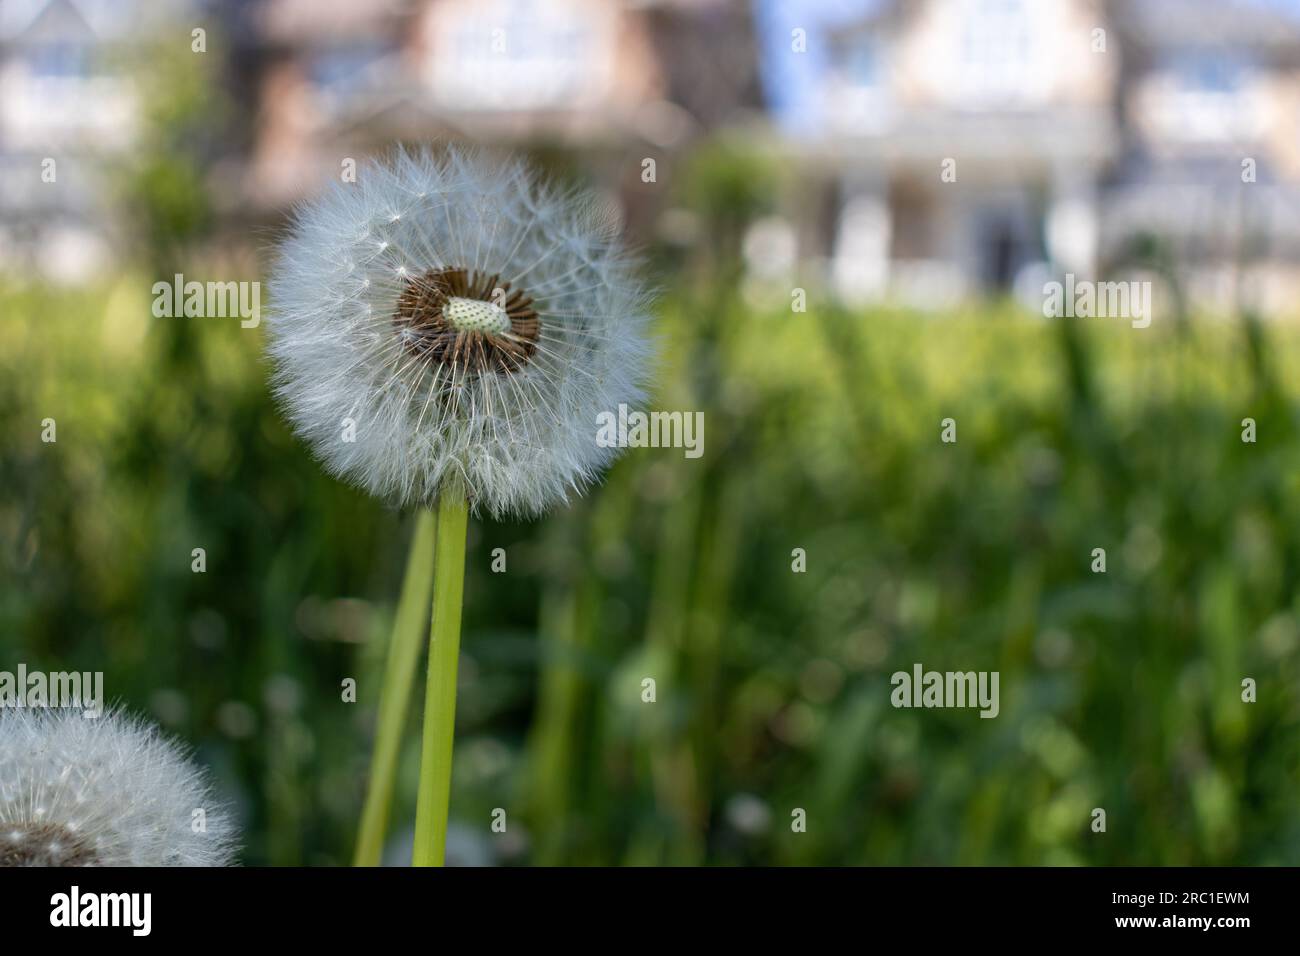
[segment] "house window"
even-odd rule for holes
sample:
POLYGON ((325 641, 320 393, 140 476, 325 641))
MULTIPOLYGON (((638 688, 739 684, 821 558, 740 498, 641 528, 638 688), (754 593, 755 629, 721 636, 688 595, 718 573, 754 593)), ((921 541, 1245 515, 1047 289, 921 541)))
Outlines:
POLYGON ((42 79, 73 79, 87 77, 90 72, 90 63, 89 50, 85 45, 69 43, 34 45, 26 51, 25 56, 30 74, 34 77, 42 79))
POLYGON ((891 122, 892 114, 887 78, 887 59, 884 44, 878 38, 860 33, 842 39, 832 52, 832 66, 825 77, 825 98, 827 121, 830 127, 844 134, 878 134, 891 122))
POLYGON ((344 95, 355 92, 365 79, 364 72, 383 57, 384 50, 379 44, 366 44, 353 47, 344 47, 320 53, 313 58, 311 65, 311 78, 313 83, 323 90, 335 95, 344 95))
POLYGON ((843 55, 843 72, 849 84, 858 87, 872 88, 881 84, 880 53, 877 42, 863 40, 853 44, 843 55))
POLYGON ((1238 57, 1208 53, 1178 57, 1171 60, 1170 69, 1180 90, 1185 93, 1208 95, 1234 95, 1242 87, 1246 70, 1246 63, 1238 57))
POLYGON ((961 0, 958 4, 959 24, 957 77, 958 88, 955 92, 971 106, 1003 105, 1023 97, 1023 92, 1032 80, 1033 59, 1030 12, 1026 0, 961 0))
POLYGON ((500 0, 479 6, 454 8, 441 34, 435 38, 430 74, 435 96, 442 104, 464 109, 491 108, 528 109, 577 107, 606 93, 611 79, 614 10, 595 5, 551 2, 537 5, 510 0, 500 0))
POLYGON ((1189 143, 1234 143, 1246 141, 1259 134, 1266 121, 1251 82, 1255 69, 1248 59, 1228 53, 1206 51, 1168 57, 1147 87, 1149 92, 1150 115, 1159 134, 1164 139, 1189 143))

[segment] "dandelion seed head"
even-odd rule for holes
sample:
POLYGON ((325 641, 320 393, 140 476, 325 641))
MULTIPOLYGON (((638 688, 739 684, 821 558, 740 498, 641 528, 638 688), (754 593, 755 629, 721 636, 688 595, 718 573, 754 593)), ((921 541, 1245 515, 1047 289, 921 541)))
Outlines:
POLYGON ((204 775, 186 759, 182 751, 150 726, 112 710, 90 720, 76 709, 0 708, 0 866, 220 866, 229 864, 234 854, 234 829, 225 811, 214 803, 204 775), (203 827, 195 827, 196 811, 202 810, 203 827))
POLYGON ((525 164, 449 148, 444 154, 401 152, 298 209, 272 274, 268 332, 274 387, 290 421, 332 473, 398 505, 431 504, 449 485, 465 492, 477 512, 533 516, 585 488, 618 451, 595 443, 597 415, 642 400, 648 349, 645 332, 649 296, 615 238, 613 227, 591 198, 543 183, 525 164))

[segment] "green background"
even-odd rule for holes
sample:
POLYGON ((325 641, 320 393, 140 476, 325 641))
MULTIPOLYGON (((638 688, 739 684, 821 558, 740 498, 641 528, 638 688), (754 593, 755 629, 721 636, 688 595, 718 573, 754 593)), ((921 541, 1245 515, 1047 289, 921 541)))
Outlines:
MULTIPOLYGON (((450 854, 458 862, 504 864, 1300 864, 1300 642, 1295 591, 1300 564, 1296 327, 1256 315, 1159 315, 1149 330, 1105 319, 1042 321, 1011 302, 976 301, 945 315, 837 309, 810 288, 807 312, 791 311, 789 289, 746 290, 735 249, 779 175, 738 148, 716 143, 679 165, 666 189, 701 218, 706 255, 650 246, 646 272, 662 290, 653 325, 660 349, 652 407, 705 412, 704 457, 691 461, 676 449, 632 449, 587 497, 532 524, 471 522, 450 854), (1000 671, 1001 715, 983 721, 974 710, 894 710, 889 675, 919 662, 929 669, 1000 671), (940 442, 942 419, 957 421, 957 443, 940 442), (490 572, 495 547, 507 551, 507 573, 490 572), (1107 572, 1091 572, 1093 548, 1106 549, 1107 572), (1258 682, 1258 702, 1241 701, 1245 677, 1258 682), (1242 419, 1256 420, 1258 441, 1242 442, 1242 419), (1106 833, 1089 828, 1096 807, 1107 811, 1106 833), (506 833, 491 831, 494 808, 506 810, 506 833), (795 548, 805 549, 807 571, 791 571, 795 548), (656 680, 656 701, 642 701, 643 679, 656 680), (794 810, 806 811, 806 832, 791 831, 794 810)), ((105 672, 106 693, 192 745, 242 819, 245 864, 341 864, 349 861, 364 788, 379 678, 413 520, 326 477, 287 429, 268 394, 261 330, 221 318, 153 319, 150 287, 180 270, 192 278, 264 279, 265 260, 214 257, 212 202, 188 133, 208 108, 203 89, 171 84, 140 162, 117 173, 114 197, 138 240, 113 278, 74 288, 11 275, 0 284, 0 667, 105 672), (41 442, 43 419, 57 420, 57 443, 41 442), (193 548, 206 549, 207 572, 191 572, 193 548), (358 681, 358 702, 342 701, 345 679, 358 681)), ((418 762, 418 713, 411 714, 388 858, 407 860, 418 762)), ((563 176, 590 178, 577 158, 554 149, 540 158, 563 176)))

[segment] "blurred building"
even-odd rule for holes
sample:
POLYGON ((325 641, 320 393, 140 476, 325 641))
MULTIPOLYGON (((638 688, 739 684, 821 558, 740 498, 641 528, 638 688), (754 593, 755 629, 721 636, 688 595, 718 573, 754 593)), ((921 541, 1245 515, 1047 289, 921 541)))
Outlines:
POLYGON ((870 2, 823 4, 767 3, 765 62, 784 151, 811 171, 797 205, 834 210, 831 219, 802 237, 829 260, 832 282, 843 295, 869 299, 894 292, 910 299, 945 301, 973 288, 1008 287, 1025 267, 1051 254, 1079 270, 1091 270, 1096 257, 1096 183, 1117 150, 1113 102, 1117 58, 1090 50, 1097 12, 1088 0, 934 0, 930 2, 870 2), (800 42, 817 45, 815 56, 800 50, 800 42))
POLYGON ((299 196, 322 178, 339 175, 344 158, 359 158, 392 142, 464 137, 478 141, 519 142, 548 136, 576 147, 609 137, 634 119, 638 106, 655 99, 660 80, 642 20, 603 0, 570 0, 533 3, 520 0, 447 0, 443 2, 322 5, 312 0, 270 0, 252 10, 253 28, 244 34, 241 54, 257 73, 247 199, 274 207, 299 196))
POLYGON ((1199 297, 1220 300, 1230 291, 1247 248, 1271 303, 1291 299, 1300 259, 1294 241, 1300 173, 1295 164, 1300 8, 1264 0, 939 0, 756 0, 765 83, 778 133, 777 152, 802 170, 797 191, 785 203, 800 260, 825 263, 826 279, 848 299, 894 298, 940 305, 972 291, 1040 287, 1047 275, 1176 261, 1199 297), (1242 183, 1246 157, 1257 181, 1242 183), (1229 221, 1242 228, 1225 237, 1229 221))
POLYGON ((1294 310, 1300 295, 1300 4, 1211 0, 1148 0, 1110 4, 1123 63, 1116 109, 1122 133, 1121 150, 1107 184, 1101 209, 1101 246, 1109 265, 1143 258, 1176 263, 1187 297, 1194 302, 1231 303, 1239 297, 1270 312, 1294 310))
POLYGON ((748 23, 747 6, 713 0, 626 3, 609 0, 392 0, 336 5, 307 0, 267 0, 245 4, 232 26, 244 97, 253 120, 245 159, 225 171, 235 188, 226 192, 251 211, 276 212, 326 177, 341 175, 341 163, 380 151, 393 143, 451 139, 511 146, 552 147, 574 153, 616 186, 637 180, 640 158, 680 149, 705 124, 718 120, 748 96, 757 106, 758 92, 752 42, 735 25, 748 23), (728 51, 740 39, 741 60, 728 51))
POLYGON ((399 0, 100 0, 5 0, 0 6, 0 210, 0 264, 75 279, 107 265, 120 242, 111 178, 141 159, 140 114, 148 108, 139 69, 160 44, 188 53, 192 28, 203 27, 223 88, 213 91, 212 137, 200 150, 210 169, 210 192, 227 235, 279 218, 290 203, 392 143, 455 139, 579 155, 598 181, 607 183, 629 218, 656 214, 650 191, 636 190, 642 157, 667 158, 708 127, 725 123, 734 108, 760 106, 748 5, 738 0, 399 0), (57 161, 57 187, 38 189, 46 157, 57 161), (62 258, 51 251, 76 244, 79 254, 62 258))
POLYGON ((129 0, 6 0, 0 6, 0 261, 22 268, 38 256, 45 271, 75 279, 101 266, 109 259, 111 215, 104 172, 107 164, 132 144, 138 121, 138 101, 125 68, 131 51, 163 5, 129 0))
POLYGON ((227 237, 279 219, 289 204, 394 142, 465 139, 575 158, 623 211, 633 235, 647 239, 660 221, 682 224, 672 188, 645 188, 641 163, 654 157, 660 185, 672 186, 679 161, 710 133, 726 130, 747 149, 776 158, 787 173, 773 215, 754 225, 748 244, 752 271, 774 281, 821 282, 849 300, 889 298, 940 306, 970 292, 1041 289, 1046 276, 1070 272, 1083 276, 1129 268, 1164 270, 1194 302, 1230 303, 1247 284, 1266 309, 1300 298, 1300 0, 353 0, 3 0, 0 17, 0 262, 75 277, 119 245, 108 172, 141 158, 142 93, 132 81, 152 42, 188 47, 191 26, 207 28, 226 112, 213 111, 211 140, 198 147, 227 237), (47 158, 58 163, 58 188, 41 180, 47 158))

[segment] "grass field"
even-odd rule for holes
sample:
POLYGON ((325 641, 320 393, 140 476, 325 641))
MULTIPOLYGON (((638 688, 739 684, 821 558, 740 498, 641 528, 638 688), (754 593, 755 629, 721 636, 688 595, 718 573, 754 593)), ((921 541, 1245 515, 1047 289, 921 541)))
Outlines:
MULTIPOLYGON (((1110 320, 1041 321, 1003 303, 939 317, 888 311, 850 313, 813 301, 806 313, 755 310, 718 288, 666 297, 656 322, 662 357, 653 407, 705 412, 704 456, 691 461, 678 449, 631 449, 592 495, 536 524, 471 523, 451 856, 480 863, 1300 864, 1300 433, 1296 432, 1300 334, 1294 326, 1220 320, 1137 329, 1110 320), (1000 715, 985 721, 972 710, 893 709, 889 675, 920 662, 928 669, 1000 672, 1000 715), (493 549, 505 548, 507 571, 490 573, 493 549), (1257 701, 1242 702, 1244 678, 1257 682, 1257 701), (943 419, 953 419, 957 441, 941 442, 943 419), (1106 832, 1093 832, 1094 808, 1106 810, 1106 832)), ((243 818, 246 864, 343 864, 350 858, 364 785, 380 668, 413 521, 327 478, 288 432, 268 396, 259 330, 230 319, 152 319, 149 274, 128 270, 113 281, 77 291, 9 281, 0 292, 0 561, 0 666, 104 671, 106 692, 193 744, 243 818), (57 442, 42 442, 43 420, 55 419, 57 442), (357 679, 358 702, 343 701, 345 679, 357 679)), ((418 720, 411 715, 393 830, 393 859, 402 859, 414 810, 418 720)))

